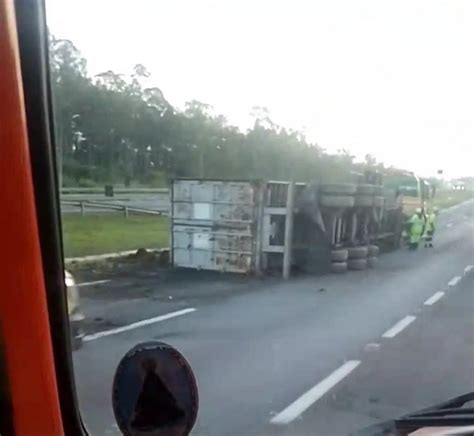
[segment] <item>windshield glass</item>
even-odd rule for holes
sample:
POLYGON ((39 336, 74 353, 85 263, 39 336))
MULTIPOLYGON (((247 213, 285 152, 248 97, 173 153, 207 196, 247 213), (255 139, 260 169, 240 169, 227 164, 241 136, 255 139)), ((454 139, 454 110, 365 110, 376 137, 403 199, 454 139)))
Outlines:
POLYGON ((197 376, 201 404, 194 435, 342 434, 443 401, 473 389, 473 228, 474 60, 474 3, 469 1, 247 1, 181 0, 175 1, 47 0, 51 81, 54 107, 56 152, 68 285, 73 355, 81 412, 91 435, 118 435, 110 403, 112 378, 120 358, 140 341, 159 340, 174 346, 185 356, 197 376))

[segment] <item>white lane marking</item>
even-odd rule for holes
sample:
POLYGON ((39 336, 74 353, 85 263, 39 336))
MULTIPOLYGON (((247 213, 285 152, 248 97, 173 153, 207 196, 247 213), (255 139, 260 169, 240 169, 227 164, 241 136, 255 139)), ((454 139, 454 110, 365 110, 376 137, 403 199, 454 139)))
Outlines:
POLYGON ((384 338, 392 338, 394 337, 409 325, 416 319, 416 318, 417 317, 408 315, 395 324, 395 325, 385 332, 382 336, 384 338))
POLYGON ((173 312, 167 314, 144 320, 140 321, 124 326, 117 328, 96 333, 89 335, 84 336, 83 341, 90 341, 101 338, 107 336, 113 335, 148 325, 159 322, 176 317, 190 313, 196 311, 194 307, 185 309, 173 312))
POLYGON ((276 424, 287 424, 291 422, 305 411, 325 394, 354 370, 361 362, 357 360, 352 360, 345 363, 324 379, 300 397, 286 408, 271 419, 269 423, 276 424))
POLYGON ((453 224, 451 223, 447 223, 446 226, 448 228, 452 227, 453 224))
POLYGON ((445 294, 444 292, 439 291, 434 294, 424 302, 424 305, 428 305, 430 306, 434 304, 442 298, 445 294))
POLYGON ((461 277, 460 276, 456 276, 452 278, 448 283, 448 285, 449 287, 453 287, 457 285, 461 279, 461 277))
POLYGON ((100 280, 88 282, 78 283, 77 286, 80 287, 90 286, 102 284, 107 283, 111 281, 110 279, 103 279, 105 280, 100 280))
POLYGON ((474 266, 472 265, 467 265, 464 269, 464 275, 466 275, 470 273, 474 268, 474 266))

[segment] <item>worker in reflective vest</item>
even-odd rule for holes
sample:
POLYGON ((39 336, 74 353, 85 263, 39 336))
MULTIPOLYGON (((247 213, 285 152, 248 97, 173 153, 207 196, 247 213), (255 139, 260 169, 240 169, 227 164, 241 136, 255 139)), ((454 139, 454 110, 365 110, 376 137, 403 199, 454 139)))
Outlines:
POLYGON ((422 237, 425 226, 425 218, 423 212, 421 208, 417 208, 415 213, 408 222, 409 247, 410 250, 416 250, 419 244, 422 237))
POLYGON ((433 207, 432 212, 427 215, 426 219, 426 223, 424 235, 425 243, 425 247, 429 247, 432 248, 433 246, 433 238, 436 226, 439 210, 437 207, 433 207))

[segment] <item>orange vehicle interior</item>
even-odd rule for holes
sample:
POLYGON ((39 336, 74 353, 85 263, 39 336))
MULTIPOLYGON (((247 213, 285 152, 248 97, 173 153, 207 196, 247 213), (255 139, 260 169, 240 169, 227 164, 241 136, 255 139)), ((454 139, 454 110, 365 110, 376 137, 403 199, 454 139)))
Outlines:
POLYGON ((65 296, 61 257, 58 221, 48 216, 49 203, 40 196, 54 188, 54 165, 48 168, 44 164, 51 148, 46 134, 48 128, 46 68, 41 72, 34 63, 46 59, 40 49, 45 35, 44 6, 41 2, 0 0, 0 84, 2 103, 0 107, 0 137, 1 141, 0 178, 2 210, 0 217, 0 237, 2 244, 0 259, 2 282, 0 296, 0 435, 54 435, 83 433, 74 398, 71 362, 67 338, 67 319, 58 319, 60 306, 65 307, 65 296), (44 225, 45 221, 57 228, 48 236, 44 225), (48 237, 56 239, 56 248, 48 243, 48 237), (51 329, 52 324, 60 328, 51 329), (30 81, 33 76, 37 83, 30 81), (36 95, 30 93, 34 88, 36 95), (41 188, 39 180, 44 182, 41 188))

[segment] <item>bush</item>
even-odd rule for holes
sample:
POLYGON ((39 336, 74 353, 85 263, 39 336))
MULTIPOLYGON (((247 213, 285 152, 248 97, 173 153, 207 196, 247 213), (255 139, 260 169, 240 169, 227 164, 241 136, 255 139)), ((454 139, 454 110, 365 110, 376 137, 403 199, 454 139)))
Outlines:
POLYGON ((62 182, 62 187, 77 187, 77 182, 74 178, 69 175, 63 175, 62 182))
POLYGON ((168 184, 167 177, 165 173, 160 171, 156 171, 147 176, 145 180, 145 184, 150 187, 155 188, 166 188, 168 184))
POLYGON ((82 178, 80 179, 79 179, 76 186, 78 187, 85 188, 91 188, 96 187, 98 186, 97 182, 94 181, 90 179, 82 178))

